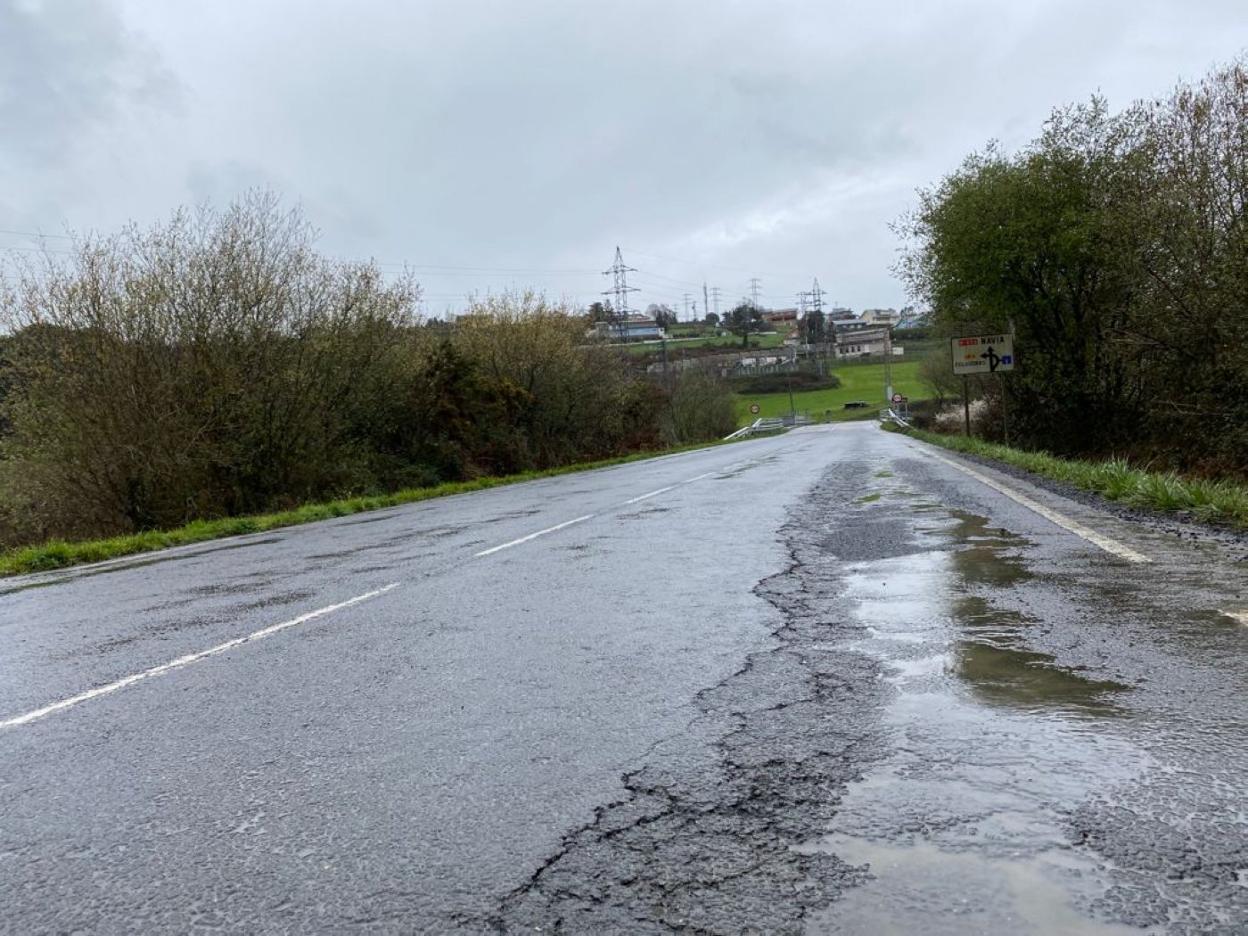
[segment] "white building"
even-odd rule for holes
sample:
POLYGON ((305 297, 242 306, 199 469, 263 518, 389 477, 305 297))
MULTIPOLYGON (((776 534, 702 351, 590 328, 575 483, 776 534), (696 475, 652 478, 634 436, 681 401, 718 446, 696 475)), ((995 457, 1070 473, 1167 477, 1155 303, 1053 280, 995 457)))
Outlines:
POLYGON ((860 317, 860 321, 866 324, 875 325, 887 324, 895 326, 900 320, 900 314, 895 310, 891 308, 878 308, 876 309, 867 309, 863 311, 860 317))

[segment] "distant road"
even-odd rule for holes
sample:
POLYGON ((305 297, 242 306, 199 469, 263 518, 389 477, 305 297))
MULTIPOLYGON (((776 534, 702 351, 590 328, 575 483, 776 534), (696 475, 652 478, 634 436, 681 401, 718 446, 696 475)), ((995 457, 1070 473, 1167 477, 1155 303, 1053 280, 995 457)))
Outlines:
POLYGON ((820 428, 0 583, 0 930, 6 933, 671 932, 1248 932, 1248 653, 1248 600, 1242 547, 1210 538, 1194 543, 862 423, 820 428))

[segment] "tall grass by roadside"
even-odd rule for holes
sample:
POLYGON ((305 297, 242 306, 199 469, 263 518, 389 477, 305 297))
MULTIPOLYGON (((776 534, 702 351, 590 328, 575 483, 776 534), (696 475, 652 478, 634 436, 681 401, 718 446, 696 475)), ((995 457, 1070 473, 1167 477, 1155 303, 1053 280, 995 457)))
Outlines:
POLYGON ((177 528, 147 531, 108 538, 76 542, 57 540, 0 552, 0 575, 12 575, 45 571, 232 536, 250 534, 453 495, 620 464, 713 446, 721 443, 714 442, 640 453, 543 470, 407 489, 388 494, 360 496, 304 505, 287 511, 247 516, 193 521, 177 528))
POLYGON ((963 436, 947 436, 920 430, 908 430, 907 434, 926 442, 956 451, 999 461, 1073 486, 1134 507, 1166 512, 1183 512, 1201 521, 1248 527, 1248 487, 1228 480, 1202 480, 1185 478, 1172 472, 1155 472, 1131 466, 1125 459, 1113 458, 1103 461, 1064 459, 1042 452, 1030 452, 963 436))

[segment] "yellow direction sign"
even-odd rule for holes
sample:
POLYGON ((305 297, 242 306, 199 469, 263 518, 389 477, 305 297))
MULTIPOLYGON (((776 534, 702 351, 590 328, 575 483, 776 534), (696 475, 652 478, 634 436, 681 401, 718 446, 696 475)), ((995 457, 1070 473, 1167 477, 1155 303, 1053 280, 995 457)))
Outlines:
POLYGON ((1013 336, 1008 334, 994 335, 956 337, 951 339, 953 371, 954 375, 964 375, 992 373, 1014 370, 1013 336))

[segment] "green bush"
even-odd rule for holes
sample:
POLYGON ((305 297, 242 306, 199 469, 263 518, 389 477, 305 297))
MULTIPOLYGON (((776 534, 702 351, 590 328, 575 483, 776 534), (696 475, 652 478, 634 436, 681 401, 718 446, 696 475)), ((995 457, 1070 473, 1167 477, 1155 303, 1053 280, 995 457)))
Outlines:
POLYGON ((356 508, 353 497, 537 470, 717 437, 731 430, 729 393, 717 382, 680 379, 671 390, 635 371, 623 354, 586 342, 583 317, 531 293, 486 297, 454 324, 423 325, 417 314, 420 287, 406 275, 388 279, 372 264, 337 262, 316 253, 312 231, 298 212, 285 211, 272 195, 252 194, 223 211, 178 212, 165 224, 77 242, 71 256, 25 272, 0 296, 0 546, 132 534, 176 528, 203 518, 220 535, 258 530, 252 515, 290 512, 332 517, 356 508))

